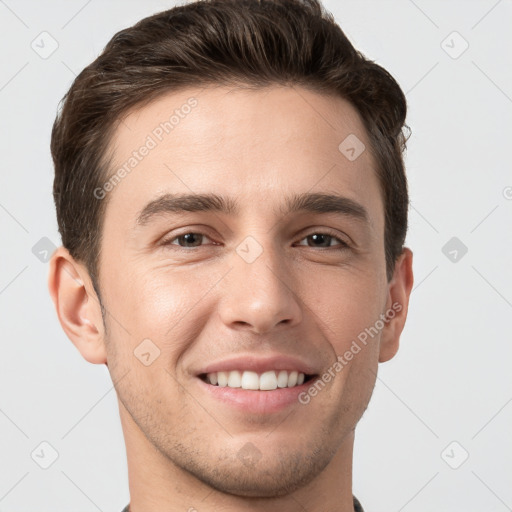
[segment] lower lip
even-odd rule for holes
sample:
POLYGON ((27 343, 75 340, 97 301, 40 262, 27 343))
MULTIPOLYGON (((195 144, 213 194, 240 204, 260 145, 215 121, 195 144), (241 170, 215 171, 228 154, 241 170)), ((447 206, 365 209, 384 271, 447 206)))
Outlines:
POLYGON ((247 390, 240 388, 235 388, 215 386, 207 383, 198 377, 197 380, 201 388, 208 393, 214 398, 242 412, 263 414, 279 412, 294 404, 300 404, 298 396, 303 392, 309 388, 312 379, 300 385, 289 388, 278 388, 274 390, 261 391, 257 390, 247 390))

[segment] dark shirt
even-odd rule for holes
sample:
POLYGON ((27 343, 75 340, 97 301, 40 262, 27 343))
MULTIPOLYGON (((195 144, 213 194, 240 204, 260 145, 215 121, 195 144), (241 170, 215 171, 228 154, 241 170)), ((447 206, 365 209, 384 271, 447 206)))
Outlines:
MULTIPOLYGON (((364 510, 361 505, 357 498, 354 496, 353 495, 354 512, 364 512, 364 510)), ((129 507, 129 505, 128 505, 121 511, 124 512, 130 512, 129 507)))

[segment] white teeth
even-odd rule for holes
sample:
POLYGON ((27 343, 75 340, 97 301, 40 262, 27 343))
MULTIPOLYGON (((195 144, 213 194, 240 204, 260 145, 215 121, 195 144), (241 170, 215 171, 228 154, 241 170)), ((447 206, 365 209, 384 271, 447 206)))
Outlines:
MULTIPOLYGON (((224 387, 227 386, 228 382, 228 373, 226 372, 217 372, 218 380, 218 384, 220 387, 224 387)), ((210 382, 213 384, 212 380, 210 378, 210 382)), ((213 374, 209 374, 210 377, 213 374)))
POLYGON ((292 387, 296 385, 297 384, 298 372, 296 371, 291 371, 288 377, 288 387, 292 387))
POLYGON ((277 379, 275 371, 270 371, 263 373, 260 377, 260 390, 272 390, 277 388, 277 379))
POLYGON ((230 371, 229 374, 228 379, 227 386, 233 388, 237 388, 241 387, 241 375, 239 371, 230 371))
POLYGON ((279 388, 283 388, 288 386, 288 372, 284 370, 283 370, 281 371, 280 371, 277 377, 277 385, 279 388))
POLYGON ((305 379, 305 375, 296 371, 289 372, 285 370, 275 371, 268 371, 261 374, 251 371, 240 371, 236 370, 227 372, 221 371, 207 374, 207 382, 213 385, 217 385, 221 387, 242 388, 248 390, 274 390, 278 388, 292 387, 303 384, 305 379))
POLYGON ((255 372, 249 371, 245 371, 242 376, 241 383, 241 388, 249 390, 259 390, 259 375, 255 372))

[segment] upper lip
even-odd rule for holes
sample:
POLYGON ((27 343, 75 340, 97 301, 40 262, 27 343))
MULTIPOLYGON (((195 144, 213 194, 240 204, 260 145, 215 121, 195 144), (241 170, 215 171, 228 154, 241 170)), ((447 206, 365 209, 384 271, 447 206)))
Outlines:
POLYGON ((312 365, 302 360, 295 357, 284 355, 263 356, 249 355, 238 356, 209 363, 198 371, 197 375, 217 372, 222 371, 247 370, 262 373, 273 370, 287 370, 291 371, 295 370, 306 375, 313 375, 317 373, 312 365))

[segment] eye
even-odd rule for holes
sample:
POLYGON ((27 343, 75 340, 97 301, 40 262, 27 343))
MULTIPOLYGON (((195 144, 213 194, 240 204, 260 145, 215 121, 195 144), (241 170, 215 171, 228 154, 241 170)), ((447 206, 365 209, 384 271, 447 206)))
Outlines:
MULTIPOLYGON (((350 246, 333 232, 329 231, 323 231, 321 232, 315 232, 308 235, 300 240, 311 240, 314 245, 307 245, 310 247, 327 248, 333 248, 339 250, 348 249, 350 246), (337 241, 338 243, 333 246, 330 242, 337 241)), ((204 244, 201 243, 204 238, 211 241, 211 239, 203 233, 197 232, 188 232, 172 237, 162 241, 161 245, 166 246, 176 246, 181 249, 192 249, 197 248, 204 244)))
POLYGON ((198 247, 203 244, 200 243, 202 238, 206 238, 209 239, 205 234, 197 232, 187 232, 173 237, 163 241, 162 244, 166 246, 171 245, 177 245, 181 248, 192 248, 198 247), (182 241, 186 245, 180 245, 182 241), (174 241, 178 241, 178 244, 175 244, 174 241))
POLYGON ((344 241, 333 233, 329 231, 319 232, 311 233, 301 240, 307 240, 309 239, 313 241, 314 245, 309 247, 331 248, 330 241, 338 241, 339 243, 335 245, 335 249, 341 250, 349 248, 349 245, 344 241), (327 243, 327 246, 321 245, 327 243))

